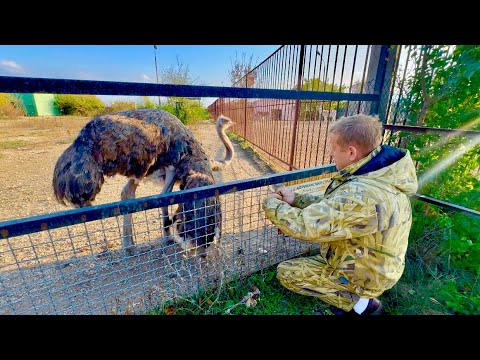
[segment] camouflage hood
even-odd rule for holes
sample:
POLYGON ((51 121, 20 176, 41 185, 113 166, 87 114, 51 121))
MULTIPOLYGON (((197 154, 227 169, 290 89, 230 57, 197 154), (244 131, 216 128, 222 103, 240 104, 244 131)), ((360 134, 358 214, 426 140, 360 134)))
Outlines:
POLYGON ((400 149, 386 145, 381 145, 363 159, 346 167, 340 171, 333 177, 333 181, 326 194, 330 193, 336 188, 345 182, 352 180, 360 176, 364 179, 366 178, 377 181, 382 184, 389 185, 399 191, 409 196, 414 195, 418 187, 417 178, 414 165, 408 150, 400 149))

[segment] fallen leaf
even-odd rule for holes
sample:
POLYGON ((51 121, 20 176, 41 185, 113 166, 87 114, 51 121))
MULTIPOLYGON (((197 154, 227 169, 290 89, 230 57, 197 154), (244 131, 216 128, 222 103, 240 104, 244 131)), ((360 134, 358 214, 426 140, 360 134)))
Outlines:
POLYGON ((175 315, 176 313, 176 308, 173 306, 170 306, 166 307, 165 311, 165 315, 175 315))
POLYGON ((245 304, 247 308, 248 307, 254 306, 258 303, 257 302, 253 297, 249 297, 246 302, 245 304))

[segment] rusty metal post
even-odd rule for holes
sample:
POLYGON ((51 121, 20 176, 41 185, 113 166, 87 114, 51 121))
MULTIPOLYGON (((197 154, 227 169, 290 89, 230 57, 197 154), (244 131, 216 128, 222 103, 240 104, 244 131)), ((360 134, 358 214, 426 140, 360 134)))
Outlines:
MULTIPOLYGON (((297 99, 295 102, 295 113, 292 138, 291 149, 289 165, 289 171, 293 170, 294 157, 295 153, 296 139, 298 123, 298 119, 300 114, 300 100, 297 99)), ((297 81, 297 90, 301 90, 302 83, 303 67, 305 52, 305 45, 301 45, 300 50, 300 56, 298 72, 297 81)))
MULTIPOLYGON (((249 99, 245 98, 244 109, 244 122, 245 120, 244 127, 244 139, 248 141, 247 136, 247 100, 249 99)), ((246 86, 244 87, 248 88, 248 75, 249 73, 247 69, 245 78, 246 76, 245 82, 246 86)))

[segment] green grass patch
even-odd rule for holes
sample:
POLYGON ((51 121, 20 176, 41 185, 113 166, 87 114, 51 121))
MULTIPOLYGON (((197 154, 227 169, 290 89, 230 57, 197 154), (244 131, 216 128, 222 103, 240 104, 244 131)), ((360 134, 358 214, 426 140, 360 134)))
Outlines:
POLYGON ((245 149, 249 148, 248 142, 240 136, 239 136, 232 132, 228 132, 227 135, 230 139, 238 142, 241 148, 245 150, 245 149))
POLYGON ((330 314, 329 306, 318 299, 297 294, 283 287, 276 278, 276 266, 272 266, 242 279, 238 278, 224 284, 218 288, 200 292, 190 297, 176 299, 165 303, 160 307, 153 310, 150 314, 157 315, 257 315, 325 315, 330 314))
POLYGON ((9 149, 16 149, 23 148, 27 147, 28 143, 26 141, 20 140, 11 140, 7 141, 0 141, 0 149, 4 149, 2 150, 9 149))

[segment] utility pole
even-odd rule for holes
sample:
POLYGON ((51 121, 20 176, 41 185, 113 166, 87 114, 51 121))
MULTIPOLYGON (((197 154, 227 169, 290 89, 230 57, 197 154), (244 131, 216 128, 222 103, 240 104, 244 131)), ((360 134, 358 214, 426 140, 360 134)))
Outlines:
MULTIPOLYGON (((157 63, 157 57, 156 55, 157 45, 153 45, 154 49, 155 68, 156 76, 156 83, 159 84, 158 72, 157 63)), ((161 105, 160 96, 158 96, 158 102, 159 108, 161 105)))

